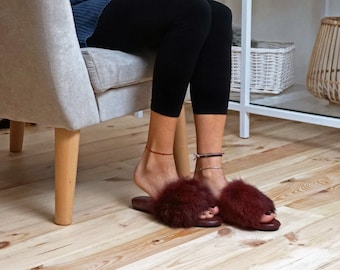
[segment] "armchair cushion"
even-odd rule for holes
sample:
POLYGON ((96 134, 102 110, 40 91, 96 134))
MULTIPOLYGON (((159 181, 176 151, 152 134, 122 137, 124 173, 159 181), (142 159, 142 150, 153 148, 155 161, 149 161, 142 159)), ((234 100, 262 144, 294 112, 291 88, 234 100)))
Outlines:
POLYGON ((89 74, 92 85, 96 94, 101 94, 108 90, 136 84, 141 82, 152 81, 153 63, 154 62, 152 54, 136 55, 129 54, 121 51, 87 47, 81 49, 89 74))

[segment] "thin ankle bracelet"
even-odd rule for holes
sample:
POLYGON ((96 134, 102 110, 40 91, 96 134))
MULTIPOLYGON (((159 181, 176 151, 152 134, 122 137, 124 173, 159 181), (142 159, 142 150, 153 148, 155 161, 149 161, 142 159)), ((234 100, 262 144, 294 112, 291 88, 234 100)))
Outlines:
POLYGON ((224 169, 221 167, 215 166, 217 167, 207 167, 197 168, 196 171, 202 171, 212 169, 222 169, 220 170, 224 169))
POLYGON ((148 146, 145 147, 149 152, 160 155, 167 156, 173 155, 173 153, 163 153, 151 150, 148 146))
MULTIPOLYGON (((221 157, 225 154, 222 152, 218 152, 214 153, 206 153, 200 154, 198 153, 194 154, 194 160, 196 160, 202 158, 217 157, 221 157)), ((213 166, 211 167, 201 167, 196 169, 196 171, 201 171, 208 170, 213 169, 211 170, 218 169, 224 169, 220 166, 213 166)))
POLYGON ((221 157, 225 154, 222 152, 218 152, 216 153, 208 153, 198 154, 200 153, 193 154, 194 158, 194 160, 196 160, 202 158, 217 157, 221 157))

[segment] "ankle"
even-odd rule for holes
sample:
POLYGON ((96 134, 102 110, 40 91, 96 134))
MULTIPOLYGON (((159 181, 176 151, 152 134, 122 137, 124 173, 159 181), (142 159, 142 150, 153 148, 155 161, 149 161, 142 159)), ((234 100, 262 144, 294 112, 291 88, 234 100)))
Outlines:
POLYGON ((193 154, 195 160, 197 160, 203 158, 221 157, 224 155, 224 152, 212 152, 210 153, 199 153, 193 154))
POLYGON ((168 152, 160 152, 152 150, 147 144, 145 147, 150 153, 163 156, 172 156, 173 154, 173 152, 170 153, 170 151, 168 152))
POLYGON ((212 153, 214 152, 210 153, 205 153, 201 154, 201 153, 194 154, 194 158, 196 162, 195 172, 202 173, 207 170, 223 170, 222 165, 222 157, 224 153, 222 152, 218 152, 212 153))
POLYGON ((139 162, 136 167, 134 174, 134 181, 136 185, 147 193, 153 198, 155 199, 163 188, 167 184, 178 179, 175 163, 174 159, 172 154, 168 153, 159 153, 156 151, 151 151, 146 147, 139 162))
POLYGON ((209 187, 216 198, 218 198, 221 190, 223 188, 227 185, 227 182, 223 172, 222 161, 223 152, 210 152, 208 153, 202 153, 194 154, 194 158, 196 161, 196 165, 194 175, 194 177, 200 180, 205 182, 208 187, 209 187))
POLYGON ((214 181, 220 179, 225 179, 225 177, 223 171, 223 167, 221 166, 211 166, 209 167, 198 167, 196 168, 194 173, 194 177, 205 181, 214 181))
POLYGON ((137 166, 139 173, 144 174, 151 174, 153 175, 161 172, 165 173, 174 170, 176 170, 175 163, 173 155, 173 153, 165 153, 152 150, 147 146, 146 146, 141 158, 137 166))

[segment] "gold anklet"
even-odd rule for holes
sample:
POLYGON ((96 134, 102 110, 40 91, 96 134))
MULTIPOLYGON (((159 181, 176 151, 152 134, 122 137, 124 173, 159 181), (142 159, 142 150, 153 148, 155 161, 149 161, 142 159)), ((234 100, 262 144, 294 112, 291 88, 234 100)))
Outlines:
POLYGON ((201 171, 211 169, 221 169, 221 170, 224 168, 220 167, 216 167, 218 166, 214 167, 205 167, 196 169, 196 171, 201 171))
POLYGON ((167 156, 173 155, 173 153, 164 153, 158 152, 151 150, 148 146, 144 147, 150 152, 155 154, 167 156))

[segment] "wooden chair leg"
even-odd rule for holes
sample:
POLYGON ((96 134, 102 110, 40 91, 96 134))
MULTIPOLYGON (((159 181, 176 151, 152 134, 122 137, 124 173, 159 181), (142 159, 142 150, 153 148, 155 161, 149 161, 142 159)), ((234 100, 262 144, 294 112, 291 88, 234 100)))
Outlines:
POLYGON ((71 131, 57 127, 55 130, 55 223, 59 225, 68 225, 72 223, 73 208, 75 191, 76 180, 78 161, 79 149, 80 135, 80 131, 71 131))
POLYGON ((181 176, 185 177, 190 176, 190 171, 189 154, 187 136, 186 130, 186 126, 185 109, 183 105, 181 113, 179 117, 176 129, 174 148, 174 156, 178 173, 180 177, 181 176))
POLYGON ((14 152, 12 153, 18 152, 22 152, 23 143, 24 133, 25 122, 12 121, 11 119, 10 124, 10 152, 14 152))

